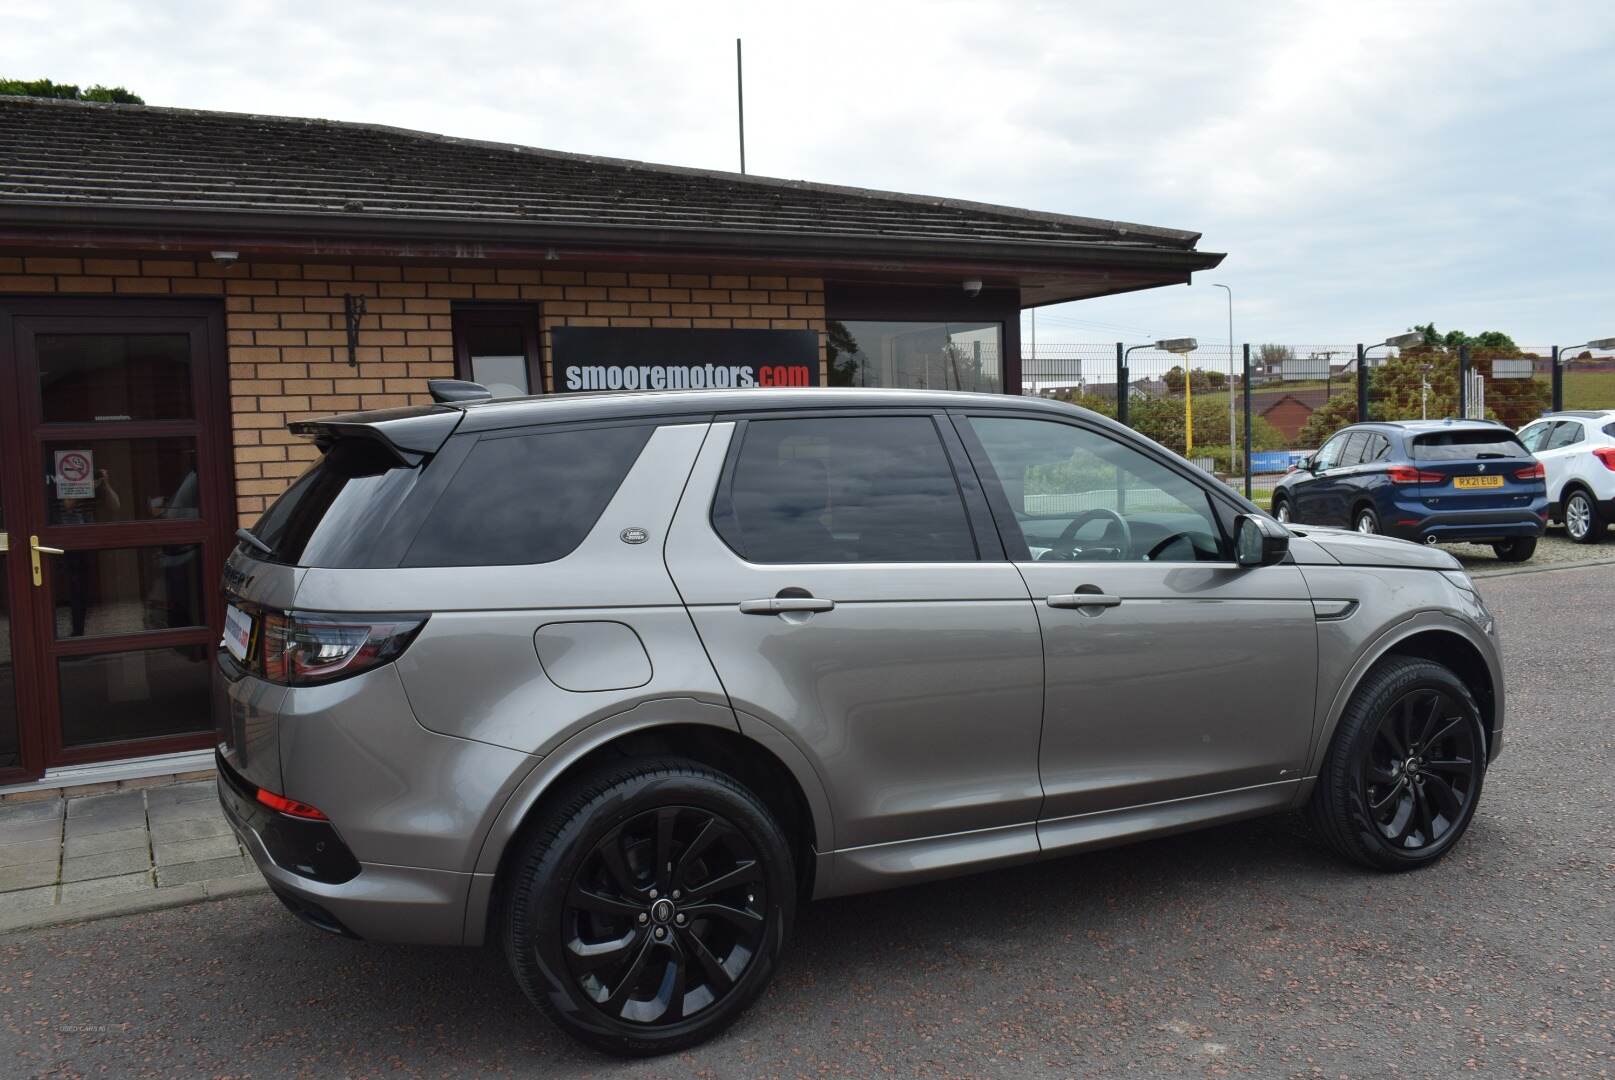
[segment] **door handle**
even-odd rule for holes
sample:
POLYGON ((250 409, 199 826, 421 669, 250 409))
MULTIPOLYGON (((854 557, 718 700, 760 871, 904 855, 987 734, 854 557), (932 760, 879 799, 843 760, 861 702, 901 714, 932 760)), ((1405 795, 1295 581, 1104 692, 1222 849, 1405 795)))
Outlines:
POLYGON ((740 613, 750 615, 776 615, 792 613, 809 613, 828 612, 835 608, 834 600, 809 597, 774 597, 742 601, 739 605, 740 613))
POLYGON ((1123 598, 1113 595, 1093 592, 1089 593, 1055 594, 1046 597, 1046 605, 1052 608, 1106 608, 1119 606, 1123 598))
POLYGON ((60 548, 40 545, 38 535, 29 535, 32 584, 36 587, 40 587, 43 583, 42 565, 40 558, 41 554, 57 556, 65 554, 65 550, 60 548))

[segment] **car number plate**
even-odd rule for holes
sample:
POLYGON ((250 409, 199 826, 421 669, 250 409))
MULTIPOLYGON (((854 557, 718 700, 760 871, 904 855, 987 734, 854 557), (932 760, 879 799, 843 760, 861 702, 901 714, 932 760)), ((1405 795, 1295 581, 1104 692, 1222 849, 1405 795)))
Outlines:
POLYGON ((244 662, 249 651, 252 629, 252 615, 229 603, 225 612, 223 643, 231 655, 239 662, 244 662))
POLYGON ((1500 488, 1504 486, 1504 478, 1500 475, 1484 475, 1480 476, 1457 477, 1454 480, 1454 487, 1458 489, 1479 489, 1500 488))

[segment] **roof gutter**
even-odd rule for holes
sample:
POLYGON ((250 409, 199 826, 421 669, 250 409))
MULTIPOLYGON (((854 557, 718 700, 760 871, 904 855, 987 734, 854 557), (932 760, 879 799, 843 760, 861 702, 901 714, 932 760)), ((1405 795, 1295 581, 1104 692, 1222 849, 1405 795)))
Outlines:
POLYGON ((1106 265, 1184 273, 1216 267, 1225 255, 1182 248, 1110 241, 1049 243, 812 232, 785 235, 774 231, 714 230, 599 225, 569 226, 518 220, 460 220, 348 214, 289 214, 166 207, 126 207, 44 204, 0 205, 0 242, 90 247, 121 239, 126 246, 160 250, 202 250, 225 243, 233 250, 341 257, 498 259, 533 258, 549 261, 614 252, 652 252, 684 255, 807 258, 850 266, 888 263, 894 260, 1058 270, 1106 265))

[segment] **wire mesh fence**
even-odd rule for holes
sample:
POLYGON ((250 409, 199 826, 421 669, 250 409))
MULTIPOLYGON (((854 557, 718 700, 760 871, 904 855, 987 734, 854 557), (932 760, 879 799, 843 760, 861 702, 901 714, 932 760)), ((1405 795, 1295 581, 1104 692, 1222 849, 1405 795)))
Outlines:
POLYGON ((1556 407, 1567 409, 1615 409, 1615 356, 1584 349, 1559 353, 1551 347, 1419 346, 1398 349, 1381 346, 1276 344, 1200 347, 1181 355, 1150 347, 1089 343, 1042 343, 1022 355, 1022 392, 1066 400, 1120 420, 1231 483, 1242 483, 1259 499, 1290 466, 1314 450, 1339 428, 1362 419, 1383 420, 1458 417, 1487 418, 1516 429, 1556 407))

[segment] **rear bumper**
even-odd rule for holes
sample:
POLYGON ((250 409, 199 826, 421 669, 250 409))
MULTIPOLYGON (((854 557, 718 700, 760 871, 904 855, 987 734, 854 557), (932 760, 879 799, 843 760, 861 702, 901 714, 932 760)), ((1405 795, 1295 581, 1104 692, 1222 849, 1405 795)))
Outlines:
MULTIPOLYGON (((463 941, 463 915, 472 875, 436 870, 354 862, 352 876, 340 881, 321 880, 308 874, 309 866, 284 866, 280 860, 294 858, 317 842, 311 832, 293 838, 289 846, 283 834, 287 817, 245 799, 241 780, 220 755, 218 785, 221 804, 237 836, 276 895, 300 919, 323 930, 373 941, 457 945, 463 941)), ((342 840, 330 829, 330 836, 339 846, 342 840)))
POLYGON ((1549 503, 1543 498, 1524 506, 1496 509, 1430 512, 1427 507, 1416 503, 1402 503, 1395 506, 1393 515, 1380 523, 1384 534, 1418 542, 1489 542, 1525 537, 1539 537, 1544 533, 1549 503))

